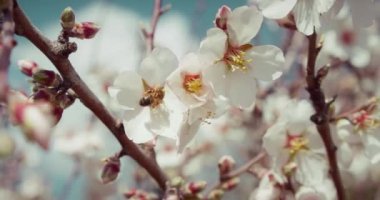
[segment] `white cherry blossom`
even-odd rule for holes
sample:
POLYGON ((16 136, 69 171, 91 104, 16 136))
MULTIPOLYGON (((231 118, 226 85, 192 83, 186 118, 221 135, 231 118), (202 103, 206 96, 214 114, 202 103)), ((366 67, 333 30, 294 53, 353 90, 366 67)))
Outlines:
POLYGON ((338 122, 337 126, 339 138, 350 145, 359 145, 364 147, 365 154, 369 158, 372 163, 380 163, 380 117, 379 101, 377 100, 376 106, 375 106, 369 110, 361 110, 353 114, 350 121, 343 119, 338 122))
POLYGON ((257 34, 262 24, 263 18, 259 11, 254 7, 242 6, 229 12, 224 9, 225 26, 217 23, 217 28, 212 28, 208 30, 206 38, 201 43, 200 52, 211 65, 205 69, 205 78, 211 82, 215 91, 216 95, 222 95, 226 97, 233 106, 247 107, 251 106, 254 102, 256 94, 257 80, 271 81, 278 77, 284 62, 284 57, 282 52, 279 48, 270 45, 262 46, 255 46, 250 43, 251 39, 257 34))
POLYGON ((311 35, 314 31, 314 30, 318 31, 321 26, 320 16, 328 11, 334 4, 335 0, 257 0, 258 5, 262 12, 265 17, 273 19, 278 19, 283 18, 292 12, 294 16, 295 22, 298 30, 306 35, 311 35))
POLYGON ((133 71, 125 71, 119 74, 115 80, 113 85, 113 89, 115 92, 114 97, 120 106, 125 109, 125 111, 123 123, 126 134, 136 143, 143 143, 154 139, 155 135, 161 135, 175 138, 175 136, 168 134, 171 132, 166 132, 170 124, 169 117, 169 111, 166 105, 168 89, 165 86, 165 82, 170 73, 177 67, 178 63, 176 56, 167 48, 156 48, 144 58, 137 72, 133 71))
POLYGON ((313 113, 313 109, 307 101, 303 100, 299 102, 293 100, 283 112, 276 124, 269 128, 263 139, 263 147, 273 159, 273 167, 276 172, 285 175, 285 176, 294 175, 296 180, 301 184, 311 186, 321 184, 327 177, 327 164, 323 154, 320 153, 323 148, 322 142, 314 126, 309 118, 313 113))

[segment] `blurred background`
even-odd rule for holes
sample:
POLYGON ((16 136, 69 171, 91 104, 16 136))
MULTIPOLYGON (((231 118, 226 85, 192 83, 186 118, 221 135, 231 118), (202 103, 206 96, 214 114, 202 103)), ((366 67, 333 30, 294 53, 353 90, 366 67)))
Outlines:
MULTIPOLYGON (((0 192, 0 199, 123 199, 121 194, 130 188, 136 187, 152 191, 155 187, 143 171, 130 158, 123 158, 121 173, 117 183, 104 186, 99 182, 99 170, 102 164, 100 160, 113 154, 119 150, 119 145, 109 133, 79 101, 65 111, 61 120, 54 130, 49 151, 43 151, 37 145, 27 142, 18 127, 9 127, 3 131, 13 139, 15 149, 12 154, 4 157, 0 162, 0 183, 4 188, 0 192), (12 193, 5 188, 12 188, 12 193)), ((70 59, 76 69, 87 84, 111 110, 112 106, 105 89, 112 81, 113 76, 123 70, 136 68, 144 55, 145 45, 141 32, 141 27, 149 27, 154 1, 150 0, 141 1, 133 0, 107 0, 100 1, 72 0, 60 1, 35 0, 18 2, 32 22, 50 39, 56 38, 60 30, 59 18, 62 10, 70 5, 75 12, 77 21, 90 21, 96 23, 102 28, 93 40, 76 40, 78 47, 77 53, 70 55, 70 59)), ((218 143, 219 149, 214 149, 212 154, 206 154, 195 161, 190 163, 182 157, 173 150, 169 151, 176 143, 164 140, 157 146, 159 153, 157 158, 159 163, 169 170, 173 166, 184 165, 183 173, 192 180, 207 180, 216 181, 218 177, 216 164, 220 156, 227 154, 236 155, 238 163, 242 163, 250 157, 249 152, 254 148, 250 140, 244 141, 251 150, 235 148, 243 143, 246 131, 241 124, 248 113, 235 110, 214 125, 202 128, 204 134, 197 148, 209 150, 207 140, 214 144, 218 143), (222 138, 214 134, 224 133, 222 138), (240 128, 230 129, 229 125, 240 128), (232 131, 233 134, 224 134, 232 131)), ((161 17, 158 24, 155 40, 155 45, 168 47, 180 58, 190 51, 196 51, 202 38, 206 36, 206 30, 213 26, 213 21, 218 8, 225 4, 233 8, 247 4, 246 0, 226 0, 214 1, 200 0, 188 1, 164 0, 162 5, 171 4, 171 10, 161 17)), ((18 46, 13 50, 10 72, 11 87, 27 94, 31 94, 31 87, 27 78, 19 70, 16 64, 19 59, 33 60, 45 69, 54 69, 49 60, 27 40, 21 37, 17 37, 18 46)), ((265 44, 280 44, 282 40, 281 34, 274 22, 266 22, 254 43, 265 44)), ((245 189, 243 200, 247 198, 252 188, 252 183, 245 189)))

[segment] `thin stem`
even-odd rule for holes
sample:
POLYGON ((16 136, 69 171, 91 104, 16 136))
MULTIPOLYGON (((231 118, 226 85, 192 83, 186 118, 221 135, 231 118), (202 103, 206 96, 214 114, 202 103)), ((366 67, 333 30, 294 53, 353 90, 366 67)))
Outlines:
POLYGON ((154 46, 154 38, 156 31, 157 24, 160 17, 163 14, 170 9, 170 5, 163 7, 162 6, 162 0, 155 0, 154 5, 153 12, 151 20, 150 29, 150 31, 147 31, 144 27, 142 30, 143 34, 145 38, 147 52, 151 52, 153 50, 154 46))
POLYGON ((264 152, 260 152, 260 153, 243 165, 236 169, 232 171, 227 174, 222 175, 220 178, 222 182, 238 176, 242 174, 243 173, 247 172, 252 166, 253 165, 258 162, 266 156, 266 153, 264 152))
POLYGON ((218 189, 218 188, 222 187, 223 183, 233 178, 237 177, 246 172, 248 172, 251 167, 256 163, 263 159, 266 155, 266 153, 265 152, 261 152, 258 154, 246 163, 238 168, 228 173, 221 176, 219 181, 213 185, 209 191, 206 193, 208 194, 207 196, 214 190, 218 189))
POLYGON ((343 185, 341 179, 339 170, 337 162, 336 152, 337 148, 334 143, 332 139, 329 124, 329 104, 325 100, 325 96, 321 88, 321 82, 323 77, 319 77, 315 75, 315 65, 316 59, 318 52, 316 45, 316 40, 317 36, 315 33, 309 37, 309 44, 308 55, 306 80, 307 84, 307 88, 306 88, 310 95, 310 99, 316 112, 312 117, 311 115, 311 120, 315 123, 318 131, 323 141, 328 159, 330 168, 330 174, 336 188, 337 194, 339 200, 344 200, 345 198, 343 185))
POLYGON ((124 152, 131 157, 144 168, 145 168, 150 175, 154 178, 164 191, 166 187, 167 178, 166 176, 156 163, 146 156, 135 143, 132 142, 126 135, 122 124, 118 123, 117 121, 104 106, 88 87, 82 80, 77 73, 68 58, 61 54, 57 53, 56 49, 59 49, 59 43, 51 41, 40 33, 40 31, 35 27, 31 23, 17 3, 14 8, 14 17, 16 24, 16 30, 19 35, 23 36, 33 43, 33 44, 45 54, 58 70, 65 81, 70 85, 72 90, 77 94, 82 103, 96 115, 111 132, 121 145, 124 152))

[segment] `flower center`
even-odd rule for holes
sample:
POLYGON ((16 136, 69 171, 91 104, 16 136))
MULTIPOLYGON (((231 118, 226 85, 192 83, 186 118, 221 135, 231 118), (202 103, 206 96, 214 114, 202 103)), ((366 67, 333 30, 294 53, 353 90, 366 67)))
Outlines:
POLYGON ((355 125, 355 130, 360 130, 367 131, 367 130, 376 128, 380 126, 380 119, 377 118, 373 118, 367 111, 362 110, 359 112, 354 114, 353 117, 353 122, 355 125))
POLYGON ((302 150, 308 150, 309 148, 308 146, 309 142, 307 138, 306 138, 302 135, 293 136, 288 134, 287 137, 287 142, 285 146, 285 148, 289 149, 290 159, 293 160, 293 159, 297 154, 299 152, 302 150))
POLYGON ((224 57, 224 60, 227 66, 227 69, 232 72, 239 70, 245 72, 248 70, 248 64, 252 62, 252 59, 250 59, 246 58, 246 51, 247 51, 252 48, 252 45, 250 44, 246 44, 237 48, 229 47, 224 57))
POLYGON ((203 88, 201 76, 198 74, 194 74, 196 75, 185 75, 183 82, 183 86, 186 91, 190 93, 199 93, 202 89, 203 88))
POLYGON ((340 37, 341 41, 343 44, 348 46, 353 45, 356 39, 356 36, 354 32, 350 30, 345 30, 341 33, 340 37))
POLYGON ((148 86, 146 82, 143 79, 144 88, 144 92, 143 96, 140 100, 139 102, 140 106, 150 106, 151 108, 155 108, 161 104, 165 95, 164 87, 161 86, 157 87, 152 87, 148 86))

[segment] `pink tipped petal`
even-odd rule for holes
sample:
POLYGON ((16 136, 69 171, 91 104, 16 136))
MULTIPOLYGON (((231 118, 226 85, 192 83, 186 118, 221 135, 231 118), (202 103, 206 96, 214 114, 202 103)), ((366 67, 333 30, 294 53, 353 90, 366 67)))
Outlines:
POLYGON ((297 1, 298 0, 258 0, 258 5, 262 12, 265 17, 272 19, 278 19, 283 18, 289 14, 294 7, 297 1))
POLYGON ((254 46, 252 50, 252 51, 249 52, 249 57, 253 60, 250 64, 251 68, 250 74, 251 74, 256 78, 260 80, 267 81, 271 81, 278 77, 274 76, 278 73, 281 73, 283 67, 285 62, 285 59, 282 50, 275 46, 270 45, 266 45, 264 46, 254 46))
POLYGON ((226 91, 226 96, 230 101, 231 104, 235 106, 245 108, 249 107, 253 105, 255 100, 257 88, 256 81, 253 77, 249 76, 244 72, 238 71, 233 71, 235 72, 228 73, 226 77, 227 86, 226 91))
POLYGON ((142 77, 149 85, 150 86, 162 86, 169 75, 172 72, 176 69, 178 65, 178 61, 174 53, 167 48, 155 48, 142 62, 140 67, 138 71, 139 73, 142 77))
POLYGON ((263 17, 259 11, 254 7, 243 6, 233 10, 231 14, 229 15, 227 23, 227 31, 230 37, 230 42, 234 47, 238 47, 245 44, 249 43, 253 37, 255 37, 260 29, 263 19, 263 17))

